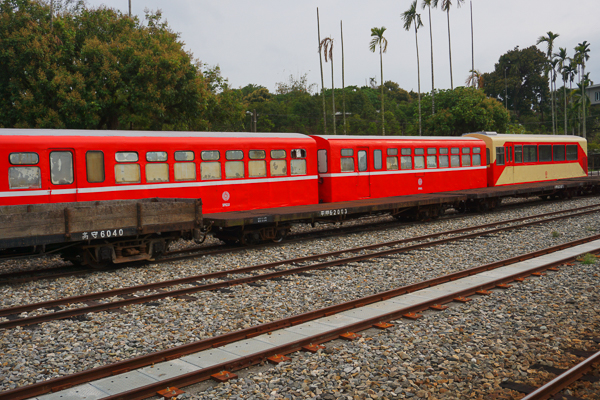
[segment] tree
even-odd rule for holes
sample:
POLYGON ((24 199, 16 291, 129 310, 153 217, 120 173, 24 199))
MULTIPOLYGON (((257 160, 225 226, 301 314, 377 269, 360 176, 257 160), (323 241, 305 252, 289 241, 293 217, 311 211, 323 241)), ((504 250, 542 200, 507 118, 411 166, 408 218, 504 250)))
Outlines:
POLYGON ((583 130, 583 135, 584 139, 587 135, 586 128, 586 98, 585 89, 586 85, 585 72, 585 63, 589 58, 589 44, 586 40, 582 43, 579 43, 575 49, 577 53, 576 54, 576 58, 580 64, 582 68, 582 76, 585 77, 581 80, 582 84, 583 82, 582 93, 584 97, 582 104, 583 130))
POLYGON ((431 64, 432 86, 431 96, 432 100, 432 114, 435 114, 435 95, 434 72, 434 67, 433 46, 432 31, 431 12, 432 0, 423 0, 422 9, 428 8, 429 19, 430 35, 431 59, 431 64))
POLYGON ((465 85, 469 87, 472 87, 478 89, 483 89, 484 85, 484 80, 483 76, 479 70, 469 70, 470 74, 465 81, 465 85))
MULTIPOLYGON (((434 0, 434 7, 438 7, 438 2, 441 1, 441 10, 447 13, 448 30, 449 44, 449 51, 450 71, 451 85, 451 89, 453 89, 453 80, 452 67, 451 46, 450 25, 449 12, 452 5, 452 0, 434 0)), ((457 7, 460 7, 464 0, 456 0, 457 7)))
POLYGON ((68 10, 53 17, 48 6, 33 0, 6 0, 0 4, 0 34, 3 38, 0 42, 0 124, 6 127, 88 129, 137 129, 170 130, 203 129, 210 127, 210 98, 216 96, 208 88, 199 63, 193 62, 193 56, 185 51, 176 33, 172 32, 159 13, 147 13, 145 23, 108 8, 68 10))
MULTIPOLYGON (((500 101, 486 96, 482 90, 471 88, 459 87, 453 90, 438 90, 436 105, 438 109, 435 115, 429 115, 426 111, 424 121, 424 132, 434 132, 438 135, 453 136, 459 136, 467 132, 488 131, 506 132, 507 126, 510 119, 509 114, 500 101)), ((429 102, 424 101, 424 108, 428 107, 429 102)), ((425 99, 430 95, 426 94, 425 99)))
POLYGON ((410 30, 411 26, 414 26, 415 31, 416 49, 417 60, 418 74, 418 99, 419 121, 419 135, 423 134, 422 133, 421 118, 421 103, 420 80, 420 69, 419 60, 418 43, 418 39, 417 34, 418 28, 423 26, 420 14, 416 13, 417 1, 418 0, 414 0, 410 7, 407 11, 402 14, 402 18, 404 22, 404 27, 406 31, 410 30))
MULTIPOLYGON (((554 82, 555 78, 555 70, 552 64, 553 47, 554 41, 559 35, 549 31, 546 36, 540 36, 537 40, 536 45, 539 45, 541 43, 547 43, 547 62, 546 75, 548 72, 552 72, 551 77, 551 82, 554 82)), ((557 133, 556 132, 555 113, 554 94, 554 90, 552 85, 550 89, 551 93, 552 125, 553 129, 553 134, 557 133)))
POLYGON ((336 135, 336 122, 335 99, 334 80, 333 57, 333 38, 327 37, 321 40, 320 47, 320 52, 322 48, 323 50, 326 64, 328 61, 328 56, 331 63, 332 88, 332 105, 333 127, 333 134, 336 135))
POLYGON ((326 109, 324 89, 323 67, 322 67, 321 44, 320 31, 319 12, 317 6, 317 20, 318 34, 319 52, 318 50, 320 62, 321 85, 322 96, 323 114, 323 126, 324 134, 327 134, 326 121, 326 109))
POLYGON ((561 74, 563 82, 564 112, 564 134, 567 135, 567 103, 566 88, 567 72, 568 72, 567 68, 570 64, 570 60, 567 54, 567 50, 564 48, 559 48, 559 52, 554 54, 554 57, 558 59, 558 69, 561 74))
POLYGON ((507 103, 507 107, 515 113, 517 119, 543 112, 545 105, 542 99, 549 98, 548 78, 544 74, 547 58, 541 51, 534 46, 523 49, 516 48, 501 56, 493 72, 482 74, 485 82, 484 90, 486 94, 507 103))
POLYGON ((387 50, 388 41, 383 35, 386 29, 385 27, 379 28, 375 27, 371 29, 371 37, 372 37, 369 48, 373 53, 379 45, 380 55, 381 85, 381 106, 382 128, 382 135, 385 136, 385 128, 384 109, 383 80, 382 52, 384 54, 387 50))

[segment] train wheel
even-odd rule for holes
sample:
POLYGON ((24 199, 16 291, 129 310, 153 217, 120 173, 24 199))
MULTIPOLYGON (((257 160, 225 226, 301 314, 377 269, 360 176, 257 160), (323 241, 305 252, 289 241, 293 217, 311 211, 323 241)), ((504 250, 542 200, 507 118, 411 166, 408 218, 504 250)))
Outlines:
POLYGON ((287 230, 281 229, 283 230, 278 230, 274 239, 272 239, 273 242, 278 243, 282 242, 286 236, 287 234, 287 230))

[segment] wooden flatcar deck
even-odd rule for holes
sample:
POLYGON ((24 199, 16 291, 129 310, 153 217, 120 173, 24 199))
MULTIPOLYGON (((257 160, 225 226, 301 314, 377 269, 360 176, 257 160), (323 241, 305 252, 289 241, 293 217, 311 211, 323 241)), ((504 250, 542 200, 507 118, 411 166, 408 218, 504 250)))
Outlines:
POLYGON ((230 227, 298 221, 311 222, 331 219, 340 220, 339 216, 356 216, 388 212, 397 213, 404 210, 429 206, 454 204, 468 200, 489 199, 509 197, 536 196, 551 195, 566 191, 576 191, 600 186, 600 176, 593 176, 553 181, 465 190, 460 191, 369 199, 334 203, 328 203, 300 206, 273 208, 244 211, 204 214, 204 224, 223 228, 230 227))

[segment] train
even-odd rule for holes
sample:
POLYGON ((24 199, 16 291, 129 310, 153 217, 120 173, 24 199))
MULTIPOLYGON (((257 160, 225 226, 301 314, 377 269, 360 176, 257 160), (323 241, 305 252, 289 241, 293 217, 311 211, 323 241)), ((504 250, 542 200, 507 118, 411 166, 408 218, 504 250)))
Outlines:
MULTIPOLYGON (((285 208, 292 215, 298 207, 338 204, 365 200, 450 192, 587 177, 587 142, 578 136, 498 134, 494 132, 469 133, 458 137, 307 135, 292 133, 106 131, 78 130, 0 129, 0 206, 0 216, 28 212, 52 205, 87 206, 105 207, 112 202, 133 202, 151 199, 201 200, 202 216, 285 208)), ((0 249, 35 246, 37 251, 64 246, 65 237, 50 244, 51 239, 34 241, 32 231, 15 239, 6 231, 5 243, 0 229, 0 249)), ((178 236, 199 237, 198 230, 207 231, 196 212, 189 208, 189 215, 195 222, 184 229, 170 229, 169 241, 178 236)), ((87 260, 103 258, 97 254, 103 246, 93 246, 94 239, 80 229, 75 237, 68 231, 66 240, 83 242, 96 253, 87 260)), ((148 252, 148 243, 140 243, 132 253, 148 252)), ((104 258, 119 259, 114 247, 111 251, 104 250, 104 258)), ((281 235, 282 230, 274 229, 273 238, 281 235)), ((69 251, 72 259, 75 246, 70 243, 69 251)), ((164 248, 168 243, 157 244, 155 236, 155 247, 164 248)), ((160 210, 165 216, 169 213, 168 207, 160 210)), ((107 238, 102 238, 106 247, 111 247, 107 238)))

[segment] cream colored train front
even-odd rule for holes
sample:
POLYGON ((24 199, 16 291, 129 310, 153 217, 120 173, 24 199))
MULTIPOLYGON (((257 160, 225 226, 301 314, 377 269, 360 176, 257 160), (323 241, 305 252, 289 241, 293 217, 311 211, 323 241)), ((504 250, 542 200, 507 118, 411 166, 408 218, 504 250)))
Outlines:
POLYGON ((494 132, 479 132, 464 135, 482 139, 486 145, 488 173, 488 186, 496 186, 545 181, 587 176, 587 141, 583 138, 577 136, 559 135, 532 135, 498 134, 494 132))

